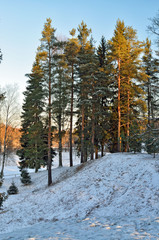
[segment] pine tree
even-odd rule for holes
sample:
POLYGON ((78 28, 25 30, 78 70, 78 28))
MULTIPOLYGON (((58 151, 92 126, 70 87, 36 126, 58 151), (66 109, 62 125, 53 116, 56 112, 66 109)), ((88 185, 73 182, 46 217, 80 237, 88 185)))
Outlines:
POLYGON ((158 131, 159 130, 155 129, 155 123, 157 118, 158 120, 158 106, 159 94, 158 87, 159 81, 158 77, 159 67, 159 61, 152 56, 151 42, 147 38, 146 40, 145 49, 143 57, 143 66, 147 75, 147 81, 144 87, 146 93, 147 111, 148 111, 147 116, 147 126, 145 134, 145 139, 146 149, 148 153, 154 153, 154 157, 158 149, 157 145, 159 140, 157 138, 158 131))
POLYGON ((70 147, 69 151, 70 157, 70 167, 73 166, 72 146, 72 139, 73 125, 74 107, 74 98, 77 81, 77 59, 78 61, 77 57, 79 49, 78 40, 75 36, 76 30, 74 29, 73 28, 70 32, 70 34, 72 38, 68 39, 67 43, 65 47, 65 53, 64 51, 66 61, 69 79, 68 84, 70 95, 70 101, 69 99, 70 105, 70 110, 68 110, 70 118, 70 122, 69 137, 69 143, 70 147))
POLYGON ((111 50, 111 57, 113 62, 116 69, 116 76, 118 87, 118 98, 117 102, 118 114, 118 151, 121 152, 121 90, 122 72, 122 65, 126 56, 126 40, 125 33, 126 29, 123 21, 118 20, 114 31, 114 35, 110 42, 109 43, 111 50))
POLYGON ((54 121, 57 126, 58 132, 59 154, 59 166, 62 167, 62 136, 65 131, 65 130, 66 110, 68 102, 68 76, 66 70, 66 64, 64 60, 64 48, 65 42, 60 41, 58 45, 59 45, 59 49, 57 53, 54 57, 56 61, 55 64, 54 76, 55 75, 53 86, 54 92, 53 97, 52 112, 53 112, 52 116, 54 121))
POLYGON ((42 32, 41 44, 38 50, 38 55, 40 59, 41 63, 41 66, 44 73, 44 78, 46 90, 47 97, 48 99, 48 103, 46 109, 48 116, 48 186, 52 184, 52 176, 51 167, 52 163, 51 154, 51 144, 52 146, 51 139, 51 133, 52 121, 51 123, 52 115, 52 94, 53 92, 52 85, 54 81, 54 71, 55 65, 54 56, 57 51, 58 47, 57 44, 57 40, 55 36, 55 31, 56 31, 51 25, 52 20, 49 18, 44 25, 44 28, 42 32))
POLYGON ((109 60, 109 48, 108 44, 103 36, 102 37, 100 43, 97 50, 98 61, 99 61, 98 67, 97 82, 98 80, 96 91, 97 91, 98 99, 98 105, 96 111, 96 115, 98 115, 97 119, 96 128, 96 132, 97 132, 96 136, 96 140, 97 144, 100 143, 101 147, 101 156, 105 155, 103 154, 104 149, 104 144, 109 141, 108 140, 110 137, 109 130, 110 132, 111 123, 110 125, 111 110, 112 100, 114 96, 114 82, 112 78, 112 76, 113 68, 111 63, 109 60))
POLYGON ((151 41, 150 42, 147 38, 146 40, 144 54, 142 60, 143 58, 143 66, 145 71, 147 75, 147 81, 144 88, 146 93, 146 97, 148 114, 148 125, 151 126, 151 123, 154 122, 155 118, 157 118, 158 114, 158 106, 157 102, 159 98, 158 84, 159 84, 158 76, 159 68, 159 63, 157 59, 156 59, 152 56, 151 41))
POLYGON ((21 131, 22 135, 20 140, 21 144, 21 149, 17 153, 21 159, 20 163, 22 167, 26 167, 35 168, 36 173, 40 167, 45 164, 44 159, 44 152, 47 147, 43 139, 43 130, 44 132, 43 119, 42 114, 44 110, 44 98, 43 83, 42 72, 40 68, 38 58, 36 58, 36 61, 33 66, 32 73, 26 75, 29 79, 27 83, 28 84, 25 92, 24 93, 25 98, 24 100, 22 116, 22 127, 21 131))
POLYGON ((87 161, 87 157, 88 139, 88 130, 87 126, 89 101, 88 99, 89 85, 90 78, 89 69, 89 55, 92 50, 92 48, 90 42, 88 38, 91 32, 91 29, 88 29, 86 24, 83 22, 78 26, 78 30, 79 34, 78 33, 79 47, 80 47, 78 55, 78 74, 79 78, 78 89, 78 95, 79 101, 78 103, 80 116, 81 118, 81 123, 80 138, 81 142, 80 146, 81 150, 81 163, 85 162, 87 161))
POLYGON ((145 74, 141 66, 140 55, 143 51, 143 43, 137 40, 136 31, 131 28, 133 27, 126 27, 124 23, 119 20, 117 22, 116 28, 114 32, 114 36, 110 42, 110 58, 114 61, 114 65, 115 75, 117 80, 118 86, 117 85, 118 93, 117 105, 118 119, 118 151, 129 151, 130 126, 133 120, 134 119, 141 116, 141 112, 145 112, 146 109, 144 97, 143 85, 145 77, 145 74))

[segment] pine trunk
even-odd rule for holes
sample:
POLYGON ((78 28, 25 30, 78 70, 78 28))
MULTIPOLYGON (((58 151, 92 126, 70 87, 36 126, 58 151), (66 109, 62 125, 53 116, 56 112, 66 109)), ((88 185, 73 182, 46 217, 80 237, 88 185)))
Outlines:
POLYGON ((130 83, 130 79, 128 76, 128 86, 127 101, 127 135, 126 142, 127 140, 126 145, 126 151, 129 152, 129 142, 130 128, 130 89, 129 91, 130 83))
POLYGON ((121 114, 120 99, 120 81, 121 83, 120 74, 120 58, 118 61, 118 152, 121 152, 121 114))
POLYGON ((102 142, 101 147, 101 155, 103 158, 104 154, 104 144, 102 142))
POLYGON ((150 79, 148 79, 148 124, 150 127, 151 121, 150 122, 151 115, 151 97, 150 84, 150 79))
POLYGON ((74 93, 74 83, 73 68, 73 64, 72 66, 72 78, 71 93, 71 106, 70 121, 70 140, 69 138, 70 142, 70 167, 74 166, 73 165, 73 161, 72 150, 72 135, 73 121, 73 99, 74 95, 73 97, 74 93))
POLYGON ((84 148, 84 105, 82 105, 82 127, 81 131, 82 129, 81 134, 81 163, 85 162, 84 161, 84 151, 85 153, 84 148))
POLYGON ((36 154, 35 159, 35 173, 39 172, 38 171, 38 158, 37 153, 38 155, 37 146, 37 142, 36 140, 35 146, 35 150, 36 154))
POLYGON ((98 159, 98 148, 99 147, 95 146, 95 159, 98 159))
POLYGON ((60 113, 59 120, 59 167, 62 167, 62 139, 61 126, 61 115, 60 113))
POLYGON ((94 144, 95 130, 95 103, 93 103, 92 110, 92 131, 91 146, 91 160, 95 159, 94 158, 94 144))
POLYGON ((50 48, 49 50, 49 94, 48 105, 49 109, 48 112, 48 185, 49 187, 52 183, 52 179, 51 164, 52 164, 51 161, 52 160, 51 157, 51 61, 50 48))

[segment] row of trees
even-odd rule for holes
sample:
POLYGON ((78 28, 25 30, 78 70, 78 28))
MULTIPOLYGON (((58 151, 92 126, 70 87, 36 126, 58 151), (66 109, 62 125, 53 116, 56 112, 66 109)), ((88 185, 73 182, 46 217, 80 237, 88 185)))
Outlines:
MULTIPOLYGON (((132 27, 126 26, 123 21, 118 20, 115 28, 113 37, 107 41, 102 36, 99 46, 95 47, 94 41, 91 35, 91 31, 83 21, 78 27, 76 36, 76 29, 70 30, 70 38, 65 41, 57 39, 55 34, 56 30, 51 26, 51 19, 47 19, 44 28, 31 73, 27 75, 28 79, 22 113, 21 148, 18 153, 21 159, 21 167, 34 167, 37 172, 41 165, 47 165, 48 169, 48 185, 52 184, 51 167, 54 154, 52 147, 52 139, 54 130, 58 131, 59 153, 59 166, 62 166, 62 137, 68 127, 69 130, 70 166, 73 166, 72 149, 72 140, 73 132, 79 136, 76 145, 81 157, 81 163, 86 162, 88 158, 94 159, 94 152, 97 159, 98 155, 99 148, 103 157, 104 147, 106 144, 111 152, 120 151, 137 151, 141 150, 141 132, 146 130, 146 124, 148 123, 149 130, 154 125, 157 118, 158 104, 158 61, 152 57, 151 41, 147 39, 144 43, 138 40, 136 31, 132 27)), ((145 142, 150 150, 150 133, 145 142)))

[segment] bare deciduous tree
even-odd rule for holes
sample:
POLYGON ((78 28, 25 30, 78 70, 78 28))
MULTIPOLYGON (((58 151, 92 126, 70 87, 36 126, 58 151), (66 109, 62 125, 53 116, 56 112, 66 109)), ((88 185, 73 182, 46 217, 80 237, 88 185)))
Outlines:
POLYGON ((20 105, 18 100, 18 96, 17 85, 7 85, 4 90, 5 92, 5 98, 2 105, 2 123, 4 124, 5 128, 4 135, 2 141, 3 148, 2 157, 2 163, 0 176, 3 176, 4 172, 4 167, 6 158, 7 144, 8 140, 10 139, 9 126, 13 128, 15 128, 19 126, 20 122, 20 105))

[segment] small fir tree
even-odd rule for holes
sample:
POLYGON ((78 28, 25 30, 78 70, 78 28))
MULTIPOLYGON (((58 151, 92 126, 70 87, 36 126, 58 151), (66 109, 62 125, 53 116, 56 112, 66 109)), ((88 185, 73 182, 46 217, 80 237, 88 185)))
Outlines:
POLYGON ((17 187, 16 186, 14 182, 12 182, 10 187, 9 188, 7 192, 9 195, 13 195, 18 193, 19 192, 17 187))
POLYGON ((31 183, 31 178, 27 170, 26 169, 22 169, 24 170, 21 170, 21 182, 25 185, 30 185, 31 183))

